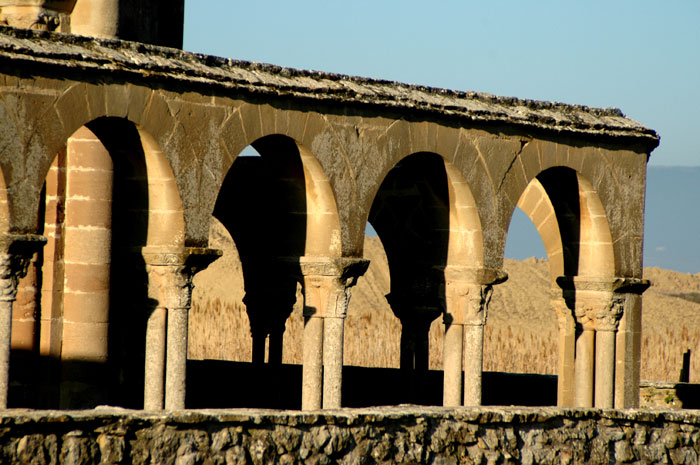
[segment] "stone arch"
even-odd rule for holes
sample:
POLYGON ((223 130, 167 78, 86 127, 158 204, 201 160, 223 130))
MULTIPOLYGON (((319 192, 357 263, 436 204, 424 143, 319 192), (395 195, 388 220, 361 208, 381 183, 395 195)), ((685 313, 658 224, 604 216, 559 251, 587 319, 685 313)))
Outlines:
POLYGON ((147 172, 149 213, 146 244, 149 246, 180 247, 184 246, 185 240, 185 221, 180 193, 171 165, 160 147, 151 134, 140 126, 136 126, 142 144, 147 172))
MULTIPOLYGON (((364 180, 363 184, 358 184, 358 200, 365 218, 367 218, 380 186, 390 171, 408 155, 422 152, 438 154, 443 159, 450 179, 451 186, 468 186, 468 203, 475 207, 474 211, 477 215, 469 215, 470 221, 479 224, 478 228, 471 228, 479 231, 479 239, 475 238, 475 242, 481 242, 479 248, 479 257, 471 256, 466 259, 469 263, 483 263, 492 268, 500 267, 499 257, 490 245, 499 234, 485 233, 498 225, 494 218, 498 212, 496 199, 484 165, 480 161, 480 155, 474 143, 474 136, 466 129, 458 127, 449 127, 426 121, 418 123, 402 120, 387 122, 387 129, 372 142, 372 156, 356 167, 356 178, 364 180)), ((365 219, 361 224, 364 230, 365 219)), ((456 244, 450 250, 455 250, 456 244)))
POLYGON ((326 121, 320 115, 284 109, 276 109, 269 105, 260 105, 244 102, 225 119, 220 128, 221 151, 228 155, 218 168, 221 174, 211 187, 216 194, 212 199, 211 212, 215 210, 223 185, 244 148, 252 145, 256 150, 268 152, 268 157, 275 150, 274 145, 286 139, 288 143, 282 142, 283 151, 291 152, 301 160, 301 170, 304 175, 304 188, 307 192, 305 214, 309 214, 308 237, 314 241, 308 244, 308 255, 338 257, 342 255, 341 222, 338 212, 336 192, 331 175, 325 168, 324 162, 311 147, 314 137, 325 127, 326 121))
MULTIPOLYGON (((32 103, 31 112, 22 108, 13 111, 24 111, 31 119, 27 125, 16 130, 17 153, 23 153, 25 157, 16 157, 24 165, 20 167, 14 159, 10 161, 12 176, 7 179, 11 211, 37 211, 40 200, 40 191, 57 153, 63 150, 67 140, 78 130, 102 119, 128 120, 137 125, 140 131, 147 131, 163 150, 163 154, 176 173, 179 161, 176 154, 164 150, 167 139, 177 128, 164 96, 146 87, 105 84, 99 85, 81 83, 66 89, 57 100, 46 103, 42 99, 34 102, 29 97, 24 104, 32 103)), ((11 228, 19 232, 33 232, 38 219, 32 214, 18 215, 20 222, 11 228)), ((177 177, 178 187, 182 190, 183 180, 177 177)), ((21 119, 17 116, 9 121, 21 119)))
POLYGON ((335 196, 329 180, 319 162, 307 148, 297 144, 304 172, 304 177, 306 196, 307 223, 306 238, 304 253, 307 256, 332 257, 339 257, 342 253, 340 223, 335 196))
POLYGON ((450 196, 450 229, 447 265, 458 265, 472 267, 484 267, 484 245, 482 227, 478 209, 475 199, 469 186, 460 173, 451 162, 445 161, 445 166, 450 196))
MULTIPOLYGON (((445 266, 451 265, 477 267, 484 266, 484 243, 481 220, 477 203, 470 187, 460 171, 452 162, 435 152, 413 152, 402 157, 395 162, 390 169, 386 170, 382 179, 376 186, 372 203, 373 209, 384 184, 392 170, 412 157, 418 156, 431 158, 434 165, 432 175, 438 175, 442 179, 432 179, 428 181, 435 184, 444 183, 441 195, 445 209, 444 222, 446 239, 440 265, 445 266)), ((369 222, 372 223, 373 210, 367 212, 369 222)))
POLYGON ((569 167, 555 166, 542 171, 535 176, 523 191, 517 204, 532 221, 540 235, 549 259, 551 286, 551 302, 558 319, 559 334, 558 341, 558 406, 574 405, 574 379, 588 377, 588 371, 592 365, 592 346, 590 333, 584 336, 573 307, 574 303, 563 300, 559 280, 563 279, 568 283, 584 282, 599 283, 613 280, 617 270, 611 231, 602 202, 591 182, 580 172, 569 167))
MULTIPOLYGON (((334 191, 319 161, 308 148, 289 136, 280 134, 270 134, 259 138, 249 143, 262 155, 261 160, 268 160, 267 166, 258 168, 264 170, 280 170, 272 176, 287 176, 283 181, 284 188, 297 191, 286 201, 294 203, 285 206, 292 209, 292 213, 304 226, 295 225, 295 231, 299 234, 303 234, 303 239, 294 244, 288 244, 297 256, 311 256, 340 257, 342 250, 341 245, 340 224, 334 191)), ((226 217, 225 208, 221 201, 222 195, 232 197, 225 192, 229 189, 224 179, 214 211, 215 216, 220 214, 226 217)), ((236 161, 229 167, 227 176, 235 175, 236 161)), ((262 165, 262 162, 248 163, 262 165)), ((259 175, 267 175, 261 171, 259 175)))
POLYGON ((252 362, 278 364, 282 362, 282 340, 286 322, 296 301, 298 284, 301 280, 300 259, 321 259, 338 258, 342 255, 340 224, 334 192, 320 163, 308 148, 293 138, 282 134, 270 134, 255 140, 250 144, 262 156, 258 157, 237 157, 225 177, 218 195, 213 214, 228 230, 238 249, 243 271, 245 292, 244 301, 249 318, 253 343, 252 362))
POLYGON ((66 146, 56 156, 46 178, 41 224, 49 241, 44 251, 42 273, 40 354, 56 360, 58 377, 43 381, 49 385, 61 385, 49 402, 66 407, 83 407, 105 402, 134 407, 142 405, 143 385, 143 358, 145 338, 145 319, 149 305, 147 290, 148 279, 141 250, 145 246, 172 248, 182 247, 184 243, 184 218, 181 200, 170 164, 153 137, 141 127, 123 118, 101 117, 87 123, 67 138, 66 146), (105 382, 97 385, 95 373, 102 373, 105 382))
MULTIPOLYGON (((585 233, 605 234, 611 238, 582 238, 589 243, 582 250, 588 254, 592 240, 612 243, 612 274, 626 277, 626 271, 630 266, 630 242, 626 237, 630 231, 634 237, 641 235, 640 230, 628 231, 624 224, 638 226, 635 222, 626 221, 630 214, 627 207, 629 197, 634 195, 629 188, 622 189, 618 179, 620 174, 612 161, 607 158, 603 151, 574 140, 568 145, 550 140, 522 139, 520 153, 512 160, 511 167, 501 179, 498 194, 499 207, 497 241, 492 242, 494 251, 503 256, 506 235, 511 218, 516 206, 524 201, 523 192, 537 190, 532 180, 553 173, 563 173, 572 179, 567 183, 581 186, 581 199, 590 198, 592 202, 585 207, 593 215, 595 227, 586 229, 585 233), (603 218, 607 224, 599 224, 603 218)), ((579 272, 579 255, 577 251, 575 260, 568 259, 566 272, 571 275, 592 275, 601 271, 594 271, 590 268, 600 268, 601 264, 596 264, 584 258, 579 272)), ((557 194, 553 197, 561 200, 577 195, 575 189, 571 193, 557 194)), ((553 277, 564 269, 560 267, 551 271, 553 277)), ((560 234, 551 228, 547 229, 550 236, 560 234)), ((570 200, 569 204, 574 205, 579 200, 570 200)), ((605 256, 609 258, 608 250, 604 249, 605 256)), ((606 268, 604 276, 611 271, 606 268)), ((565 237, 568 231, 562 231, 565 237)))
POLYGON ((470 188, 455 165, 436 152, 416 152, 402 157, 386 175, 378 189, 369 212, 369 219, 384 245, 390 268, 390 292, 387 297, 393 312, 402 321, 401 354, 401 368, 406 378, 406 400, 419 401, 424 396, 420 381, 428 367, 428 332, 432 322, 445 310, 445 277, 448 269, 472 270, 484 267, 484 253, 481 223, 476 202, 470 188))
POLYGON ((532 221, 542 238, 549 260, 552 283, 560 276, 613 277, 616 270, 611 232, 603 205, 592 184, 579 172, 567 167, 553 167, 543 171, 533 178, 522 193, 517 204, 532 221))

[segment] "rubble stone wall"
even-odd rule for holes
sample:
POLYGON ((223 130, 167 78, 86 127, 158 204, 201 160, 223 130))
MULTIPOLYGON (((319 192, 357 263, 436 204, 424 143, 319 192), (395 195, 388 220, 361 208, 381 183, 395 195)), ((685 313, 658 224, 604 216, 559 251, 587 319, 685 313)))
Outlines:
POLYGON ((189 411, 163 415, 107 408, 78 412, 34 412, 6 411, 0 420, 0 463, 56 464, 145 463, 179 464, 346 463, 542 463, 697 463, 700 446, 700 413, 652 410, 613 410, 540 408, 466 408, 395 407, 314 413, 238 410, 217 411, 211 410, 189 411))

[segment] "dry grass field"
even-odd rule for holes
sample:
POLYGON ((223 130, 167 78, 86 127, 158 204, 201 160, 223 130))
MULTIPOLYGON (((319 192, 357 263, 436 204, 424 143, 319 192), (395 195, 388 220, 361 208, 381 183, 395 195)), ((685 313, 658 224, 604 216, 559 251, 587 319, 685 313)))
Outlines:
MULTIPOLYGON (((556 318, 550 306, 547 291, 549 271, 547 261, 529 259, 524 261, 506 260, 505 267, 510 279, 495 289, 490 307, 485 334, 485 370, 530 373, 555 373, 557 356, 556 333, 556 318)), ((700 355, 695 350, 700 347, 700 276, 684 274, 656 268, 647 268, 644 275, 655 284, 645 293, 644 305, 642 353, 642 380, 678 381, 683 353, 688 349, 692 350, 691 382, 700 383, 700 355)), ((226 254, 213 267, 197 275, 189 328, 190 341, 189 358, 247 361, 251 360, 251 343, 248 320, 243 303, 242 277, 235 247, 217 224, 212 230, 212 246, 224 249, 226 254)), ((353 290, 345 331, 345 365, 398 367, 400 326, 383 297, 389 290, 388 268, 379 238, 368 237, 365 243, 365 256, 371 260, 370 269, 353 290)), ((299 294, 297 304, 286 325, 283 362, 301 364, 301 334, 303 326, 299 294)), ((442 364, 442 324, 439 318, 433 323, 430 333, 430 367, 438 370, 442 364)))

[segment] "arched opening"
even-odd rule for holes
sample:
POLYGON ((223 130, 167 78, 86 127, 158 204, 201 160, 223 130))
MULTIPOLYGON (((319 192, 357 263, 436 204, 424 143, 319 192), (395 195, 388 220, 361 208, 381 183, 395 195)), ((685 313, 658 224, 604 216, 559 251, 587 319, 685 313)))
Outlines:
POLYGON ((250 336, 250 326, 243 302, 244 292, 244 282, 241 261, 236 245, 228 231, 219 220, 212 216, 210 226, 209 247, 222 250, 223 256, 195 276, 191 310, 189 319, 188 358, 192 360, 221 360, 241 362, 251 361, 252 347, 250 336))
POLYGON ((250 383, 237 399, 227 399, 226 406, 299 407, 298 383, 285 383, 283 388, 279 383, 280 374, 290 372, 283 364, 302 362, 301 333, 303 329, 300 261, 301 257, 340 257, 340 226, 334 197, 329 183, 319 163, 310 151, 285 135, 270 135, 256 140, 238 156, 224 179, 214 210, 214 216, 229 233, 240 258, 243 292, 242 300, 250 329, 249 336, 242 334, 242 327, 228 337, 250 337, 250 356, 245 359, 253 364, 238 365, 241 370, 251 370, 250 383))
POLYGON ((178 190, 170 166, 152 137, 129 121, 115 118, 99 118, 78 129, 68 140, 63 150, 56 156, 46 177, 40 209, 40 227, 49 242, 40 254, 36 285, 40 290, 36 298, 41 308, 34 351, 41 357, 39 388, 34 403, 42 407, 87 408, 102 404, 139 408, 143 406, 145 326, 151 304, 147 294, 148 279, 141 251, 144 246, 178 247, 184 245, 184 219, 178 190))
POLYGON ((388 259, 380 238, 368 222, 363 246, 364 256, 370 263, 364 276, 353 289, 345 325, 345 338, 344 361, 347 366, 382 368, 399 368, 400 322, 393 314, 385 296, 390 290, 390 277, 388 259))
MULTIPOLYGON (((539 232, 530 218, 517 206, 510 221, 505 249, 504 271, 508 274, 508 281, 499 285, 490 302, 484 341, 484 370, 494 373, 492 377, 505 376, 500 373, 516 374, 521 390, 509 392, 507 397, 511 403, 523 405, 550 405, 556 403, 556 380, 553 376, 557 371, 557 318, 550 304, 552 282, 546 250, 539 232), (519 376, 523 373, 551 376, 519 376)), ((534 179, 528 189, 538 184, 534 179)), ((521 198, 528 198, 524 193, 521 198)))
MULTIPOLYGON (((557 401, 558 405, 574 405, 574 363, 581 363, 581 354, 592 352, 593 348, 583 350, 576 345, 581 342, 582 328, 576 328, 572 311, 562 297, 562 290, 557 280, 561 277, 571 280, 585 279, 594 282, 614 277, 614 262, 610 230, 602 204, 590 182, 572 168, 556 167, 541 172, 528 185, 521 195, 517 205, 529 218, 539 234, 547 256, 547 263, 533 259, 524 264, 510 263, 521 268, 520 273, 530 274, 525 284, 514 271, 511 282, 503 286, 503 292, 493 301, 492 312, 497 328, 500 319, 518 323, 519 328, 505 327, 506 335, 492 334, 491 342, 506 343, 510 348, 501 349, 515 353, 510 358, 524 362, 518 371, 545 372, 556 372, 558 376, 557 401), (527 294, 528 308, 521 307, 515 310, 514 315, 499 315, 507 307, 511 308, 523 298, 516 296, 518 292, 527 294), (523 366, 527 360, 533 357, 532 353, 520 353, 523 349, 540 353, 538 366, 523 366), (512 344, 512 338, 526 340, 527 344, 512 344), (558 355, 556 361, 550 358, 556 344, 558 355), (540 285, 541 291, 538 295, 532 295, 540 285), (556 319, 551 311, 552 305, 556 311, 556 319), (553 336, 558 332, 557 344, 553 336), (575 362, 578 351, 580 360, 575 362)), ((586 361, 587 366, 592 366, 593 361, 586 361)), ((489 348, 498 352, 497 348, 489 348)))
POLYGON ((377 193, 369 215, 369 221, 384 245, 390 273, 390 291, 386 297, 394 314, 401 322, 401 331, 399 365, 401 373, 401 387, 394 397, 395 401, 430 404, 440 404, 442 387, 438 378, 440 374, 428 369, 442 369, 443 329, 439 317, 445 310, 446 273, 483 267, 483 247, 480 223, 473 195, 457 170, 437 154, 422 152, 413 154, 401 160, 387 175, 377 193))

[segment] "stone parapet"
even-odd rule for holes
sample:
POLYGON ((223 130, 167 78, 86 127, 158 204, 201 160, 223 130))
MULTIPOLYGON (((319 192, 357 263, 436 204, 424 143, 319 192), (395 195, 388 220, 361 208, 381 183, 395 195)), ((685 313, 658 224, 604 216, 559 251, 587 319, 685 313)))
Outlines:
POLYGON ((697 412, 542 408, 463 408, 393 407, 345 410, 328 413, 277 412, 256 410, 208 410, 155 414, 108 408, 77 412, 42 412, 6 411, 1 418, 0 459, 3 463, 135 463, 528 463, 697 463, 700 444, 700 416, 697 412))

